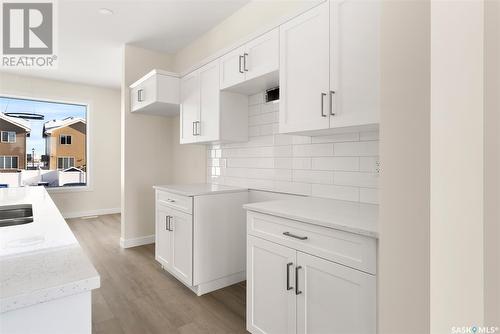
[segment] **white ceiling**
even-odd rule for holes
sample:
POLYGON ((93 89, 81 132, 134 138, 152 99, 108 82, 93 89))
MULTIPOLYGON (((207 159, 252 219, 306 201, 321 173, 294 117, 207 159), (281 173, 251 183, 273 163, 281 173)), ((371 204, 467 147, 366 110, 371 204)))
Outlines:
POLYGON ((86 0, 58 0, 58 39, 59 49, 58 53, 59 65, 57 69, 45 70, 23 70, 22 74, 67 81, 119 88, 121 79, 122 46, 127 43, 154 50, 173 53, 184 47, 247 3, 248 0, 116 0, 108 1, 86 0), (101 7, 113 10, 114 15, 103 15, 98 12, 101 7))

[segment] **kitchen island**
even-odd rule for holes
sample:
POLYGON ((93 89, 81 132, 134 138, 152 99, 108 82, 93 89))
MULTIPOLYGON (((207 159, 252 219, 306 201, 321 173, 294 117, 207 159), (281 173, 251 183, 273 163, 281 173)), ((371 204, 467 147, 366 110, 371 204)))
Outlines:
POLYGON ((34 222, 20 225, 0 227, 0 333, 91 333, 91 290, 99 288, 100 284, 99 275, 85 254, 44 187, 22 187, 14 188, 0 189, 0 206, 26 204, 32 204, 34 222))

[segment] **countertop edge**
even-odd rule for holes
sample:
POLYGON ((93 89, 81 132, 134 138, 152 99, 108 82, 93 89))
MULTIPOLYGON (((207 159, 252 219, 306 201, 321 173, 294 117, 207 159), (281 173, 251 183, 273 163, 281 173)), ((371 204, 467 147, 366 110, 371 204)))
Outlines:
POLYGON ((227 193, 247 192, 248 190, 247 188, 235 189, 229 189, 212 191, 196 192, 184 192, 177 189, 174 189, 162 186, 153 186, 153 189, 166 191, 175 194, 190 197, 198 196, 211 195, 227 193))
POLYGON ((306 223, 310 224, 343 231, 377 239, 379 238, 378 232, 370 230, 362 229, 341 224, 332 222, 327 222, 316 220, 309 218, 301 216, 296 216, 288 214, 281 212, 259 208, 252 207, 251 204, 246 204, 242 206, 245 210, 260 213, 267 214, 283 218, 306 223))
POLYGON ((39 304, 89 291, 91 291, 100 287, 100 276, 96 271, 96 275, 90 277, 60 285, 38 290, 34 292, 31 292, 26 294, 7 297, 0 300, 0 313, 3 313, 39 304))

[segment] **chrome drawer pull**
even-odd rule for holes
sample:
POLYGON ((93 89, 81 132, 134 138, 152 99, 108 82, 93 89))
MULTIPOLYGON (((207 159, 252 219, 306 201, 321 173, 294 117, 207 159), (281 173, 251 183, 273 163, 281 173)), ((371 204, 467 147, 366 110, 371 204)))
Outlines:
POLYGON ((172 199, 167 199, 168 202, 173 203, 176 201, 172 199))
POLYGON ((295 269, 295 294, 297 295, 302 294, 302 291, 299 290, 299 277, 298 279, 299 274, 299 270, 303 268, 301 266, 297 266, 295 269))
POLYGON ((306 240, 309 238, 306 236, 298 236, 293 234, 289 232, 283 232, 283 235, 301 240, 306 240))

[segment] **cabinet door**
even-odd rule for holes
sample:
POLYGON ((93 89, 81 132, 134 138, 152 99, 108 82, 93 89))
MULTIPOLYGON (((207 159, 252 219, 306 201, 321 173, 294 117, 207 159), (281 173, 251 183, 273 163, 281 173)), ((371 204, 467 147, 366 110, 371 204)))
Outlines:
POLYGON ((187 214, 176 210, 171 210, 167 213, 171 216, 170 223, 170 231, 172 239, 172 251, 170 271, 174 274, 182 281, 191 286, 192 286, 192 253, 193 247, 192 242, 193 238, 192 219, 192 215, 187 214))
POLYGON ((247 236, 247 330, 253 333, 267 333, 271 334, 278 333, 283 334, 296 332, 295 316, 296 298, 293 288, 287 290, 287 274, 291 286, 294 286, 294 270, 296 251, 292 249, 252 236, 247 236))
POLYGON ((364 0, 332 0, 330 5, 331 13, 331 44, 331 90, 335 91, 333 107, 334 115, 331 119, 331 127, 335 128, 379 123, 380 70, 379 46, 380 42, 380 1, 364 0))
POLYGON ((157 77, 158 76, 154 75, 147 79, 137 86, 131 89, 130 94, 131 92, 131 110, 135 111, 156 101, 157 97, 157 77))
POLYGON ((242 82, 245 80, 245 73, 243 69, 243 61, 244 49, 245 48, 241 47, 221 57, 220 62, 220 89, 224 89, 242 82))
POLYGON ((246 44, 244 56, 243 68, 246 73, 246 80, 261 76, 270 73, 279 69, 279 27, 253 40, 246 44))
POLYGON ((157 205, 156 210, 155 249, 155 256, 156 260, 162 264, 165 268, 170 268, 171 264, 172 252, 172 240, 170 231, 168 229, 168 223, 169 209, 164 207, 160 205, 157 205))
POLYGON ((329 128, 329 108, 328 103, 329 81, 329 3, 326 2, 291 20, 280 27, 280 102, 279 129, 281 133, 325 129, 329 128))
POLYGON ((215 61, 205 66, 199 71, 200 93, 200 117, 198 127, 198 136, 197 141, 200 142, 215 141, 219 140, 220 114, 220 105, 219 101, 220 97, 219 84, 219 62, 215 61))
POLYGON ((306 333, 310 334, 315 333, 345 334, 349 333, 366 334, 374 334, 376 330, 376 281, 375 276, 316 257, 297 251, 297 263, 301 267, 298 271, 298 287, 301 292, 297 297, 297 333, 301 334, 306 333))
POLYGON ((180 118, 180 143, 191 143, 196 142, 197 138, 196 134, 197 121, 199 120, 200 106, 200 100, 199 77, 198 72, 195 72, 181 79, 181 95, 180 118))

